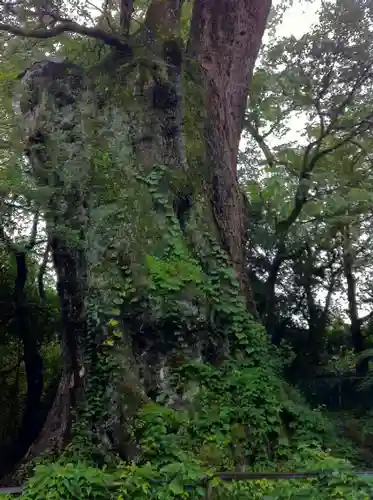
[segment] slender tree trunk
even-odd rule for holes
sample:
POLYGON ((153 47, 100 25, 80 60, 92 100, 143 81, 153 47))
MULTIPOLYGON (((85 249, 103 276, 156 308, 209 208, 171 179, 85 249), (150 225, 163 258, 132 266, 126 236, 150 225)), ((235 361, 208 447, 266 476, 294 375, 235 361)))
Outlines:
POLYGON ((283 236, 277 244, 275 256, 270 266, 267 279, 265 283, 265 292, 266 290, 265 300, 264 323, 269 336, 274 345, 279 345, 281 338, 276 332, 277 313, 276 308, 276 286, 280 269, 287 255, 283 236))
POLYGON ((35 439, 37 438, 43 424, 42 400, 44 377, 44 366, 42 356, 40 355, 36 336, 33 331, 28 306, 25 295, 25 289, 28 273, 26 253, 23 251, 15 252, 16 268, 17 271, 13 295, 14 307, 14 318, 16 326, 16 331, 22 343, 23 349, 23 356, 27 385, 26 400, 19 429, 16 440, 12 444, 10 449, 6 451, 2 450, 0 461, 0 475, 4 475, 10 472, 14 465, 19 462, 35 439))
MULTIPOLYGON (((348 307, 351 325, 350 328, 351 334, 351 338, 355 354, 359 355, 365 350, 365 340, 361 330, 361 322, 358 316, 358 312, 356 292, 356 282, 353 270, 354 262, 352 243, 351 239, 350 228, 346 227, 344 231, 344 250, 343 254, 344 272, 347 285, 348 307)), ((364 376, 367 374, 369 366, 369 360, 366 359, 356 364, 356 373, 360 376, 364 376)))

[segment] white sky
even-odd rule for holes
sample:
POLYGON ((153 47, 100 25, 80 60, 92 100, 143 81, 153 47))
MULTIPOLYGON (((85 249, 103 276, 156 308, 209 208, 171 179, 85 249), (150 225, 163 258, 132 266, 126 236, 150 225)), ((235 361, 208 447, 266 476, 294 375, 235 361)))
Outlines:
MULTIPOLYGON (((318 11, 321 6, 321 0, 307 1, 294 0, 295 5, 287 10, 284 16, 281 24, 276 31, 276 36, 279 38, 290 36, 292 35, 299 38, 309 31, 310 27, 318 22, 318 11)), ((272 146, 281 144, 279 143, 289 142, 297 140, 301 143, 301 133, 304 129, 306 122, 306 118, 294 113, 289 120, 288 125, 291 129, 288 133, 284 135, 278 143, 274 137, 272 141, 272 146)), ((273 5, 275 6, 281 3, 281 0, 274 0, 273 5)), ((265 33, 263 40, 265 44, 267 38, 265 33)))
MULTIPOLYGON (((276 37, 281 38, 292 35, 299 38, 307 32, 313 24, 316 24, 318 20, 318 10, 321 6, 321 0, 308 1, 300 0, 294 0, 294 6, 288 9, 284 15, 281 23, 276 30, 276 37)), ((284 143, 285 142, 302 141, 301 134, 303 132, 306 122, 306 116, 302 117, 298 113, 294 113, 289 119, 287 124, 290 130, 278 140, 273 136, 268 139, 269 144, 273 147, 284 143)), ((246 140, 242 136, 240 145, 240 149, 245 150, 246 140)), ((263 43, 268 42, 268 33, 264 32, 263 43)), ((281 0, 274 0, 273 5, 275 6, 281 3, 281 0)))
MULTIPOLYGON (((313 24, 318 23, 318 10, 321 6, 321 0, 294 0, 294 6, 288 9, 284 14, 282 22, 276 29, 276 37, 280 38, 287 37, 292 35, 299 38, 307 32, 313 24)), ((294 113, 289 116, 288 122, 286 124, 290 130, 279 139, 273 136, 266 139, 271 147, 277 146, 285 143, 296 142, 301 143, 302 139, 301 135, 306 124, 306 116, 302 116, 298 113, 294 113)), ((245 137, 241 137, 240 149, 245 151, 247 143, 245 137)), ((264 32, 263 43, 268 42, 268 33, 264 32)), ((275 7, 281 3, 281 0, 273 0, 273 6, 275 7)))
MULTIPOLYGON (((289 9, 285 14, 282 23, 276 31, 279 37, 293 35, 296 37, 301 37, 306 32, 307 32, 311 25, 317 22, 318 17, 317 12, 321 5, 321 0, 315 0, 311 2, 303 2, 295 1, 295 5, 289 9)), ((275 6, 279 4, 280 0, 274 0, 273 5, 275 6)))

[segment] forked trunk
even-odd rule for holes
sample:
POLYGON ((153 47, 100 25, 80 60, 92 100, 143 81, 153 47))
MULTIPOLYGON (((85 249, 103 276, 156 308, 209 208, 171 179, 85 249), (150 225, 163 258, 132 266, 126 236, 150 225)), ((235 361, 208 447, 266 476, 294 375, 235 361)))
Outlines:
MULTIPOLYGON (((58 289, 63 323, 62 342, 64 373, 56 399, 42 435, 34 450, 42 447, 48 435, 55 433, 57 447, 63 444, 71 422, 70 407, 76 408, 85 398, 85 380, 90 369, 90 359, 86 352, 90 337, 89 326, 91 313, 87 310, 89 265, 87 239, 89 223, 89 172, 75 183, 64 169, 70 160, 67 152, 80 145, 78 124, 82 117, 71 119, 76 110, 76 105, 86 87, 81 69, 70 63, 41 62, 34 65, 22 79, 29 86, 22 115, 29 128, 26 132, 34 177, 39 187, 51 189, 52 194, 45 208, 48 230, 58 282, 58 289), (58 143, 58 132, 62 129, 69 142, 64 144, 58 143), (67 109, 70 113, 70 121, 62 119, 67 109), (43 92, 47 95, 47 99, 40 99, 43 92), (46 102, 49 109, 41 109, 46 102)), ((211 209, 222 244, 226 250, 239 280, 242 293, 249 303, 249 289, 246 277, 246 236, 247 230, 244 199, 237 182, 236 161, 248 90, 271 2, 267 0, 195 0, 194 4, 187 55, 200 65, 200 74, 206 112, 204 127, 205 161, 209 171, 211 209)), ((145 124, 144 133, 133 145, 135 154, 148 171, 156 162, 180 170, 188 169, 184 146, 182 94, 180 75, 183 55, 180 39, 180 2, 176 0, 153 0, 148 9, 145 22, 146 28, 144 43, 157 58, 157 63, 148 65, 151 70, 139 85, 143 108, 140 112, 145 124)), ((193 203, 188 190, 173 204, 181 229, 185 229, 185 212, 193 203)), ((132 2, 122 1, 121 32, 124 37, 128 29, 129 14, 132 10, 132 2)))

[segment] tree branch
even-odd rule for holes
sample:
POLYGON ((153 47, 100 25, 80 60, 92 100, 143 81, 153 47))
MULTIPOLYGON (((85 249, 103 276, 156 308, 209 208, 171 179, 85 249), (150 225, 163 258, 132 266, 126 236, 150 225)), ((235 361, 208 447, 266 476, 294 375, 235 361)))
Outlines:
POLYGON ((130 27, 131 19, 133 11, 133 0, 120 0, 120 32, 123 36, 124 35, 128 34, 130 27))
POLYGON ((131 57, 133 52, 129 44, 122 38, 99 28, 95 27, 89 27, 70 21, 64 21, 48 29, 42 28, 29 29, 4 23, 0 23, 0 31, 6 32, 16 36, 28 38, 45 39, 53 38, 66 33, 72 33, 97 39, 110 46, 115 48, 120 51, 126 56, 131 57))
POLYGON ((271 168, 275 166, 275 158, 272 152, 265 141, 263 136, 259 133, 258 129, 253 125, 253 123, 248 120, 247 120, 245 125, 248 131, 261 149, 265 157, 268 164, 271 168))

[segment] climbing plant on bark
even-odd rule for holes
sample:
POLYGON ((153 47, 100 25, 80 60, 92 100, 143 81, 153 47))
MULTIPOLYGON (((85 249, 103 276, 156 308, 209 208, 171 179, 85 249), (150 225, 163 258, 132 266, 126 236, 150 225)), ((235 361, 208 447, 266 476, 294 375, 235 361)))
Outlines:
MULTIPOLYGON (((247 227, 244 200, 237 181, 236 160, 248 90, 271 2, 196 0, 193 5, 188 42, 184 45, 181 29, 183 3, 175 0, 153 0, 140 15, 140 27, 134 29, 136 2, 120 2, 118 14, 104 10, 97 24, 84 19, 83 6, 75 5, 77 15, 69 17, 68 6, 22 6, 4 5, 0 27, 2 34, 26 40, 62 40, 62 46, 51 49, 63 54, 64 44, 94 40, 103 50, 93 63, 85 66, 66 60, 43 60, 30 65, 20 77, 21 87, 19 105, 22 116, 24 145, 31 168, 30 173, 38 191, 43 193, 42 208, 57 278, 62 320, 62 347, 64 373, 56 400, 48 419, 45 435, 48 439, 52 431, 57 435, 57 447, 63 447, 71 425, 70 407, 78 410, 84 406, 100 355, 100 347, 108 336, 108 322, 113 315, 123 328, 126 316, 122 309, 133 297, 130 291, 118 296, 118 282, 109 285, 105 300, 100 278, 100 255, 113 257, 112 269, 127 274, 120 286, 133 280, 141 260, 134 257, 134 250, 120 233, 120 218, 113 233, 96 253, 98 212, 114 201, 112 195, 127 196, 120 181, 107 187, 112 193, 100 191, 100 181, 115 163, 119 177, 119 163, 130 162, 135 166, 131 180, 123 164, 122 175, 143 193, 138 214, 146 207, 154 214, 143 232, 124 215, 123 224, 135 230, 129 240, 140 243, 153 231, 162 230, 161 249, 142 247, 147 254, 171 255, 185 252, 189 260, 194 254, 201 271, 208 276, 217 276, 208 293, 217 293, 215 288, 225 282, 232 286, 233 296, 242 295, 251 302, 245 268, 247 227), (197 154, 193 156, 187 129, 188 120, 194 123, 191 136, 199 145, 197 154), (121 135, 126 152, 114 151, 113 138, 121 135), (197 235, 203 221, 206 225, 203 240, 197 235), (224 263, 226 275, 215 268, 218 262, 224 263), (110 126, 102 129, 103 115, 110 126), (230 265, 236 273, 228 273, 230 265)), ((245 308, 238 299, 239 305, 217 314, 206 343, 215 346, 210 357, 215 362, 229 350, 230 339, 214 339, 212 331, 228 331, 222 318, 234 314, 237 306, 241 316, 232 323, 240 341, 245 308)), ((126 339, 129 346, 127 365, 145 349, 140 333, 126 339)), ((148 354, 159 360, 159 345, 150 344, 153 333, 149 327, 145 343, 148 354)), ((168 325, 172 324, 173 339, 185 339, 175 327, 171 312, 167 309, 168 325)), ((139 315, 142 325, 160 324, 160 319, 144 319, 144 305, 139 315)), ((133 301, 130 308, 129 332, 133 328, 136 305, 133 301)), ((90 430, 97 435, 102 431, 93 417, 90 430)), ((169 304, 169 296, 179 291, 179 284, 161 302, 169 304)), ((154 272, 154 261, 147 259, 148 267, 154 272)), ((196 274, 193 286, 202 286, 196 274)), ((143 385, 136 389, 142 399, 143 385)), ((143 287, 136 282, 131 291, 143 287)))

